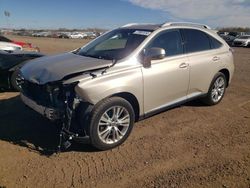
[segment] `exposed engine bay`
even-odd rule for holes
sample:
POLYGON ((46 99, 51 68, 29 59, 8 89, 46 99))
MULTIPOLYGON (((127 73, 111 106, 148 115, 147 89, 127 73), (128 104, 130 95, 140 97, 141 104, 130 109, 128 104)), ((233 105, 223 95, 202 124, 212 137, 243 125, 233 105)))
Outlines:
POLYGON ((84 101, 76 94, 75 87, 79 82, 77 79, 73 81, 67 81, 78 76, 87 77, 91 79, 96 78, 95 71, 99 71, 103 74, 107 71, 105 70, 115 65, 116 61, 91 58, 91 57, 80 56, 73 53, 66 53, 50 57, 50 61, 47 61, 47 57, 31 62, 22 68, 22 75, 17 79, 21 80, 20 84, 21 92, 21 98, 26 105, 47 118, 52 121, 58 121, 61 123, 62 127, 60 134, 60 139, 58 149, 67 148, 71 145, 70 140, 76 139, 80 142, 87 142, 88 138, 86 132, 83 127, 79 127, 79 123, 74 123, 76 118, 76 112, 81 102, 87 107, 92 105, 88 102, 84 101), (54 66, 51 66, 52 62, 54 66), (47 62, 48 66, 45 65, 47 62), (83 61, 86 63, 81 63, 83 61))

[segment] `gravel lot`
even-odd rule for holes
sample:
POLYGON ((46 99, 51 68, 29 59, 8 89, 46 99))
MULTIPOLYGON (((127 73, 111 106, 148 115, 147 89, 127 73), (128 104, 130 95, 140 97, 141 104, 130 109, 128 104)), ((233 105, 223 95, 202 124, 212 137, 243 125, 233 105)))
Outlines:
MULTIPOLYGON (((199 102, 192 102, 170 110, 137 123, 131 135, 123 145, 110 151, 98 152, 86 145, 74 144, 69 151, 57 154, 52 151, 58 143, 57 133, 59 129, 53 124, 23 105, 19 98, 19 93, 11 92, 0 92, 0 186, 11 187, 141 187, 199 187, 250 188, 250 48, 235 48, 235 64, 236 68, 234 77, 230 86, 227 90, 224 99, 219 105, 210 107, 205 106, 199 102)), ((42 52, 50 54, 71 50, 80 46, 86 42, 85 40, 56 39, 23 37, 12 37, 13 39, 27 41, 39 46, 42 52)))

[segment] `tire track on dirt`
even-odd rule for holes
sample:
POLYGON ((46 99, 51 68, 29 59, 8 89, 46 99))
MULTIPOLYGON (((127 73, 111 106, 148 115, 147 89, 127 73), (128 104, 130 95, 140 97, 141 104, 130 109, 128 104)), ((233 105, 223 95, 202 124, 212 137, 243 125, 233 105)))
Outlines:
POLYGON ((80 180, 80 184, 84 184, 84 181, 82 175, 82 167, 79 161, 77 161, 77 164, 79 168, 79 174, 80 180))

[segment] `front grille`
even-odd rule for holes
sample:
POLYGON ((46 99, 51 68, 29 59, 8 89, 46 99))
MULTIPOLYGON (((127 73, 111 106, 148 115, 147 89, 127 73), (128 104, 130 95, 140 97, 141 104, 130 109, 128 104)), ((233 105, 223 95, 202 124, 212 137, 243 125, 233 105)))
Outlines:
POLYGON ((46 86, 44 85, 40 85, 30 82, 26 80, 24 80, 21 87, 22 87, 22 91, 24 95, 35 101, 37 104, 45 106, 51 106, 51 100, 49 92, 46 91, 46 86))

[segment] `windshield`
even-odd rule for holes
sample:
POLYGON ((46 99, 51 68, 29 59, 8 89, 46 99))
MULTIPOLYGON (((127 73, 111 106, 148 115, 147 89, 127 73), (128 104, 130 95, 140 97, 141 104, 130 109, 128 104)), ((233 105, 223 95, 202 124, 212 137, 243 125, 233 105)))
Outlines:
POLYGON ((240 39, 250 39, 250 36, 242 36, 240 37, 238 38, 240 39))
POLYGON ((84 56, 92 57, 102 59, 113 60, 117 60, 125 58, 127 56, 139 46, 152 31, 150 30, 127 29, 126 29, 117 29, 105 34, 96 40, 88 44, 88 45, 76 52, 76 54, 84 56))
POLYGON ((11 40, 3 36, 0 36, 0 41, 5 42, 13 42, 11 40))

